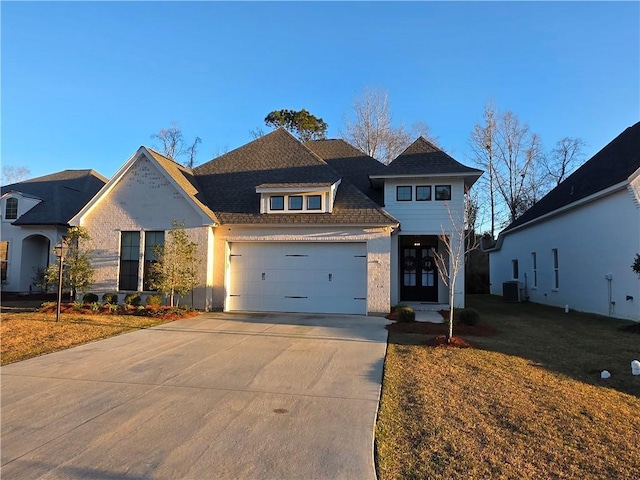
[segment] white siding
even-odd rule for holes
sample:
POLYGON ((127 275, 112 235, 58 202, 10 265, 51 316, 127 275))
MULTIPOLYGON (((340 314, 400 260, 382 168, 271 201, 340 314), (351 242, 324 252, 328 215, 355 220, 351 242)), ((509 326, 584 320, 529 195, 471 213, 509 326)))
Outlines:
POLYGON ((464 185, 461 179, 448 178, 428 179, 421 180, 413 178, 408 180, 394 179, 386 179, 384 190, 384 209, 400 221, 403 234, 428 235, 437 235, 442 233, 442 226, 446 228, 451 223, 447 207, 448 206, 455 218, 463 218, 464 206, 464 185), (452 199, 448 201, 435 201, 435 185, 452 185, 452 199), (432 185, 432 201, 415 201, 415 194, 417 185, 432 185), (396 186, 412 186, 412 201, 396 201, 396 186))
POLYGON ((628 190, 622 190, 533 226, 517 231, 505 236, 501 249, 490 254, 491 293, 501 295, 503 281, 512 280, 512 260, 517 259, 519 264, 519 282, 526 283, 529 299, 534 302, 563 307, 567 305, 573 309, 640 321, 640 282, 630 267, 634 257, 640 250, 640 212, 628 190), (554 289, 553 249, 558 249, 559 288, 554 289), (532 252, 536 252, 538 286, 533 288, 532 252), (609 282, 611 287, 611 299, 609 299, 609 282), (605 277, 611 273, 611 282, 605 277))
MULTIPOLYGON (((399 220, 401 225, 400 235, 440 235, 444 232, 450 233, 451 229, 451 215, 455 221, 462 221, 464 217, 464 183, 462 179, 445 177, 429 179, 385 179, 384 196, 385 210, 399 220), (435 201, 435 189, 436 185, 451 185, 451 201, 435 201), (412 186, 412 201, 396 201, 396 186, 412 186), (416 186, 431 185, 431 201, 416 201, 416 186)), ((391 303, 395 304, 400 301, 400 285, 398 257, 399 252, 398 239, 394 236, 393 249, 393 260, 391 274, 392 281, 391 298, 391 303)), ((454 303, 459 307, 464 307, 464 266, 463 264, 456 280, 454 303)), ((448 288, 438 276, 438 303, 448 303, 448 288)), ((444 246, 440 243, 437 251, 444 252, 444 246)))
POLYGON ((38 268, 46 268, 51 262, 55 262, 56 258, 51 249, 46 247, 46 239, 49 243, 49 247, 53 247, 60 238, 66 234, 66 228, 54 226, 37 227, 12 225, 13 220, 5 220, 6 198, 18 198, 18 219, 27 212, 40 203, 40 200, 29 197, 25 197, 18 193, 14 193, 6 196, 0 204, 1 220, 1 240, 9 243, 7 270, 7 281, 2 286, 3 290, 9 292, 22 292, 37 291, 33 280, 38 268))

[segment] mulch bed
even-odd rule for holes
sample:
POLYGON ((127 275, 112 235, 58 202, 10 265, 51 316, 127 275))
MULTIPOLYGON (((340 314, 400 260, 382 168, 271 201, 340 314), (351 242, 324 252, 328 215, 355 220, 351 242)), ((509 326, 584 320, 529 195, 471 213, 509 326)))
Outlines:
POLYGON ((423 345, 429 346, 451 348, 474 348, 474 345, 466 339, 456 336, 452 336, 450 343, 447 343, 446 339, 446 335, 439 335, 434 337, 430 338, 423 343, 423 345))
MULTIPOLYGON (((61 304, 60 310, 61 314, 102 315, 129 315, 144 316, 160 318, 167 320, 177 320, 183 318, 187 318, 199 315, 199 312, 192 310, 185 310, 174 307, 162 306, 146 306, 143 310, 136 307, 118 306, 117 309, 111 310, 107 304, 103 305, 97 310, 83 307, 79 308, 75 307, 73 303, 61 304)), ((42 313, 56 313, 56 305, 51 305, 39 308, 42 313)))

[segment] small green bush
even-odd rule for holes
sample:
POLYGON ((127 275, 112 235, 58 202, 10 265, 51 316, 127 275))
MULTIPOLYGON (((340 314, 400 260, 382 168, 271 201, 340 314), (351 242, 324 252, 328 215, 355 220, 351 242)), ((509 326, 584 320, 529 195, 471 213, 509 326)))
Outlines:
POLYGON ((101 306, 99 302, 98 303, 97 301, 90 304, 90 309, 93 311, 99 311, 101 306))
POLYGON ((118 301, 118 295, 115 293, 105 293, 102 297, 102 302, 106 304, 115 305, 117 305, 118 301))
POLYGON ((469 307, 467 308, 456 309, 454 312, 454 321, 459 324, 473 326, 478 324, 480 320, 480 315, 478 311, 473 308, 469 307))
POLYGON ((140 295, 137 293, 129 293, 131 294, 127 294, 124 298, 124 303, 125 305, 140 306, 142 301, 140 295))
POLYGON ((413 308, 409 306, 405 305, 400 305, 395 308, 396 316, 396 321, 400 323, 406 323, 415 321, 415 312, 413 308))
POLYGON ((75 301, 74 303, 73 301, 73 309, 77 311, 82 309, 84 305, 83 302, 79 301, 75 301))
POLYGON ((93 293, 85 293, 83 297, 83 301, 85 304, 88 303, 93 303, 98 301, 99 299, 98 295, 97 295, 93 293))
POLYGON ((146 305, 149 306, 161 306, 163 302, 162 301, 162 297, 159 295, 151 295, 146 298, 146 305))

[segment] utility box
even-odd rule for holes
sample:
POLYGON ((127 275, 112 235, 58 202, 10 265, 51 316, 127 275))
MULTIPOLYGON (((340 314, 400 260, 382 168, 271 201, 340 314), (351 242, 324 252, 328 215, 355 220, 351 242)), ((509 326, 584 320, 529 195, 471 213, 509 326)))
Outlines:
POLYGON ((503 301, 509 303, 515 303, 520 302, 520 290, 518 281, 507 281, 503 283, 503 301))

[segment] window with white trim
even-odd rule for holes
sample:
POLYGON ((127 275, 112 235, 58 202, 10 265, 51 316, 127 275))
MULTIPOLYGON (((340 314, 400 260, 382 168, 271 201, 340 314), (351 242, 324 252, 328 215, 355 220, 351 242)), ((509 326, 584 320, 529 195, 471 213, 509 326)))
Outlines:
POLYGON ((513 259, 512 262, 512 278, 514 279, 518 279, 519 277, 519 266, 518 261, 517 259, 513 259))
POLYGON ((532 258, 532 287, 535 288, 538 286, 537 283, 537 256, 536 252, 531 252, 532 258))
POLYGON ((278 195, 276 196, 271 196, 269 200, 270 200, 270 210, 283 211, 284 209, 284 196, 278 195))
POLYGON ((307 199, 307 210, 321 210, 322 208, 322 196, 320 195, 310 195, 306 197, 307 199))
POLYGON ((6 199, 5 206, 5 220, 13 220, 17 219, 18 215, 18 198, 11 197, 6 199))
POLYGON ((297 193, 290 195, 270 195, 268 198, 268 212, 271 213, 306 213, 304 212, 315 213, 322 212, 323 206, 323 195, 315 194, 306 195, 297 193))
POLYGON ((303 208, 303 196, 299 195, 291 195, 293 196, 288 196, 288 200, 289 210, 302 210, 303 208))

